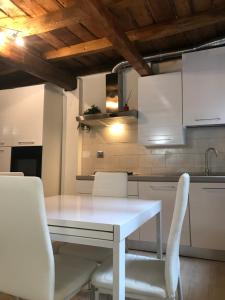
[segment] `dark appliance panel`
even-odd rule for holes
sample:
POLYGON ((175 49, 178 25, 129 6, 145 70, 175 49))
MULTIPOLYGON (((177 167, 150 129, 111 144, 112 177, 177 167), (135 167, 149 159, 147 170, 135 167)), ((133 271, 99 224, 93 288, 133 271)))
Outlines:
POLYGON ((11 158, 11 172, 23 172, 25 176, 32 176, 41 177, 42 163, 42 146, 27 146, 23 147, 12 147, 11 158))

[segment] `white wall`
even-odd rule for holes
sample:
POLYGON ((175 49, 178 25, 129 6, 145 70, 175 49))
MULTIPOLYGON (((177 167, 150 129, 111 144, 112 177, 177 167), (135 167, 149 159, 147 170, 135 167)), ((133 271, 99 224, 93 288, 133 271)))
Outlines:
POLYGON ((79 171, 79 167, 78 162, 81 159, 78 159, 79 139, 79 132, 77 129, 78 125, 76 121, 76 117, 79 113, 79 88, 74 91, 70 92, 64 92, 64 115, 63 130, 62 153, 62 166, 61 189, 61 194, 75 194, 75 181, 76 175, 79 171))

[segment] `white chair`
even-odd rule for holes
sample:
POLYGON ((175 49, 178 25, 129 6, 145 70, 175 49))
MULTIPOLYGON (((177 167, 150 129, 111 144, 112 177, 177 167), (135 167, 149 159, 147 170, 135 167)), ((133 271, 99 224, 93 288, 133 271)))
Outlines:
MULTIPOLYGON (((151 258, 145 256, 130 254, 126 254, 126 278, 125 282, 126 290, 126 297, 144 300, 168 299, 175 300, 177 291, 178 295, 179 300, 183 299, 182 296, 180 277, 179 246, 182 226, 188 202, 189 186, 190 178, 188 174, 183 174, 179 180, 174 211, 168 241, 165 261, 151 258)), ((92 277, 92 285, 97 289, 96 298, 98 298, 99 293, 112 294, 113 277, 112 264, 112 259, 108 259, 96 270, 92 277)))
POLYGON ((92 195, 94 196, 115 197, 126 198, 128 194, 128 178, 127 173, 121 172, 96 172, 94 182, 92 195))
POLYGON ((0 172, 0 176, 24 176, 24 173, 22 172, 0 172))
POLYGON ((96 266, 94 262, 74 257, 70 257, 62 255, 57 255, 54 259, 45 210, 42 182, 39 178, 32 177, 0 176, 0 239, 1 243, 0 250, 0 292, 24 299, 35 300, 58 300, 71 299, 88 281, 96 266))
MULTIPOLYGON (((93 186, 93 190, 92 195, 94 196, 117 197, 126 198, 128 194, 127 186, 128 184, 128 178, 127 173, 117 172, 96 172, 93 186)), ((59 246, 58 253, 70 255, 76 255, 76 256, 90 259, 100 263, 110 256, 112 255, 112 249, 104 248, 100 247, 88 246, 73 244, 64 244, 61 246, 59 246)))

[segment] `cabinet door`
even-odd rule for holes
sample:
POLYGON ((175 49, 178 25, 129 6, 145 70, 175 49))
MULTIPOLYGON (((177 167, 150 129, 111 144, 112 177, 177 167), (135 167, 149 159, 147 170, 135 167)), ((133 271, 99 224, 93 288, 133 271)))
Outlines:
POLYGON ((11 147, 0 147, 0 172, 10 172, 11 155, 11 147))
POLYGON ((225 87, 225 47, 184 54, 182 58, 183 66, 183 102, 184 104, 183 109, 184 125, 188 126, 221 124, 225 124, 225 103, 224 99, 225 87))
POLYGON ((191 228, 192 246, 194 247, 221 250, 225 250, 225 183, 192 183, 190 186, 190 212, 191 228))
MULTIPOLYGON (((176 195, 177 186, 177 182, 139 182, 139 197, 143 199, 156 200, 162 200, 162 231, 163 243, 167 243, 169 233, 172 220, 173 213, 176 195)), ((145 241, 156 242, 156 232, 155 219, 152 219, 142 226, 140 230, 140 240, 145 241)), ((190 240, 189 217, 189 210, 187 209, 182 229, 181 242, 182 245, 190 245, 190 240)))
POLYGON ((76 192, 79 194, 92 194, 93 184, 93 180, 77 180, 76 183, 76 192))
POLYGON ((182 123, 182 88, 181 73, 179 72, 144 77, 140 77, 138 83, 138 109, 139 113, 138 124, 138 139, 141 144, 148 145, 165 145, 163 144, 173 145, 184 144, 184 131, 182 123))
POLYGON ((44 100, 44 85, 35 85, 37 86, 32 86, 0 91, 0 106, 5 106, 5 114, 3 111, 3 127, 6 133, 5 134, 10 141, 10 145, 16 146, 37 145, 42 145, 43 118, 44 100))
POLYGON ((7 94, 4 89, 1 91, 0 92, 0 146, 11 146, 12 144, 12 137, 10 124, 9 110, 9 106, 8 97, 5 95, 7 94))

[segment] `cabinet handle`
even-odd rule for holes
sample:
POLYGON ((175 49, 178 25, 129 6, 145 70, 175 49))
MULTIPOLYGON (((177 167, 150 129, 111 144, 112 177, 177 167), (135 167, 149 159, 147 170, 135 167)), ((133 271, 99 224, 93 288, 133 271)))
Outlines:
POLYGON ((4 142, 0 142, 0 145, 4 145, 6 143, 4 142))
POLYGON ((207 121, 217 120, 218 121, 222 119, 219 117, 215 117, 217 118, 205 118, 195 119, 196 122, 207 121))
POLYGON ((159 186, 161 187, 157 186, 154 186, 150 185, 149 187, 153 190, 163 190, 161 191, 168 190, 176 190, 176 186, 159 186))
POLYGON ((169 141, 174 139, 171 138, 164 138, 160 139, 148 139, 148 141, 169 141))
POLYGON ((6 150, 0 149, 0 152, 4 152, 6 150))
POLYGON ((23 145, 30 144, 34 144, 35 142, 34 141, 26 142, 19 141, 18 144, 23 145))
POLYGON ((209 188, 205 187, 201 189, 204 190, 225 190, 225 188, 221 188, 223 187, 219 188, 221 187, 215 188, 217 187, 213 188, 209 188))

